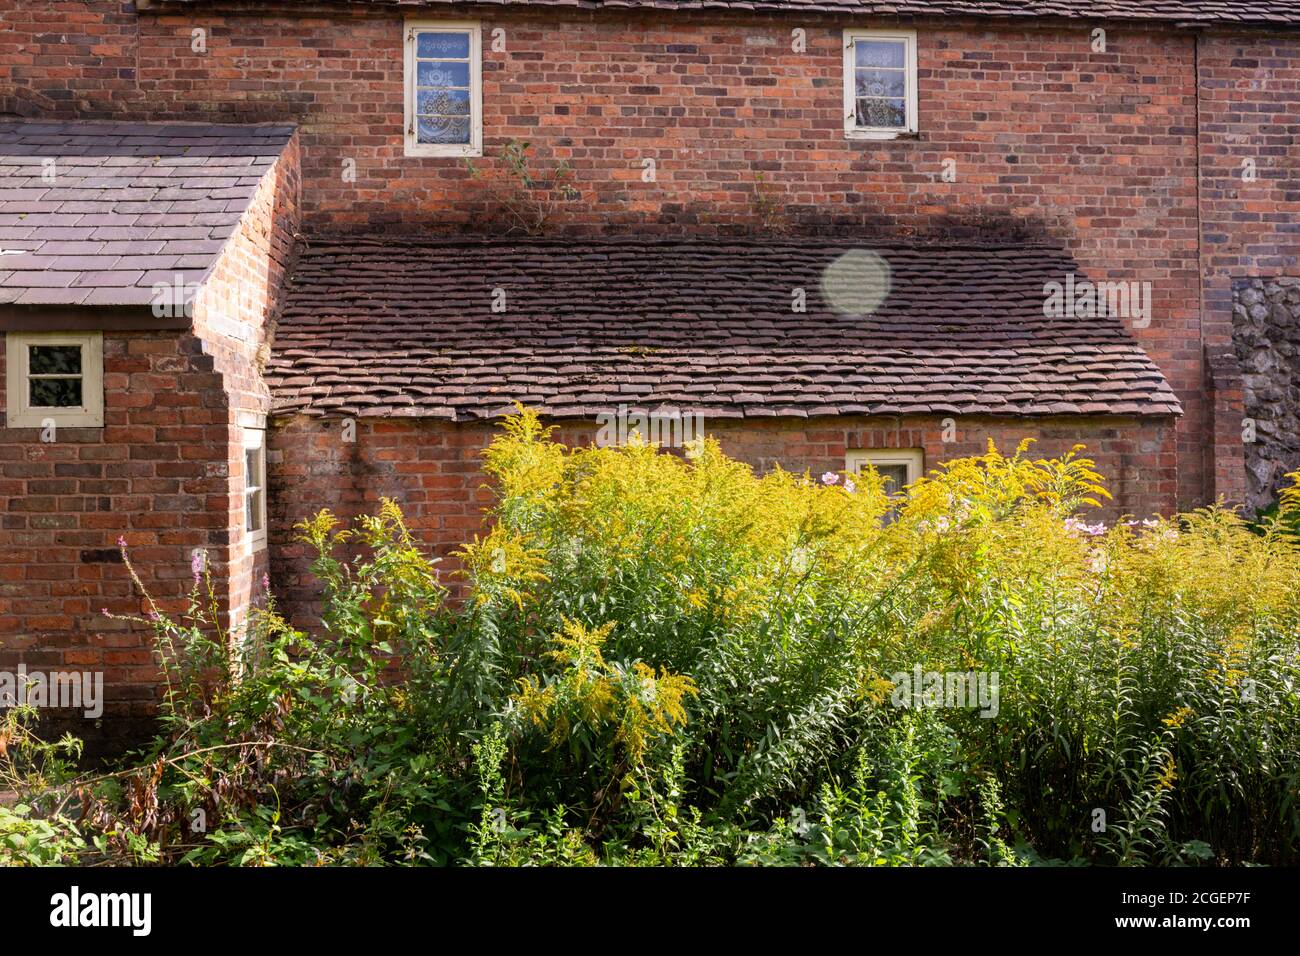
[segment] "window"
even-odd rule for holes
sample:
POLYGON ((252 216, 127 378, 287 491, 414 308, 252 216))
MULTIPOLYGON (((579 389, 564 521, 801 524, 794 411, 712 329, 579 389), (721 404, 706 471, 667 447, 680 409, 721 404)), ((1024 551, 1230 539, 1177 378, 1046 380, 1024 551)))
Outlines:
POLYGON ((58 427, 103 427, 103 356, 102 333, 88 333, 8 333, 6 337, 6 420, 9 427, 42 427, 45 421, 52 420, 58 427))
POLYGON ((896 493, 922 476, 924 454, 921 449, 874 449, 847 452, 846 470, 856 474, 864 470, 869 465, 874 467, 881 477, 886 480, 885 491, 891 494, 896 493))
POLYGON ((845 133, 848 138, 885 139, 918 131, 917 96, 916 35, 913 31, 846 30, 844 36, 844 71, 845 133))
POLYGON ((243 432, 245 465, 245 526, 251 550, 255 551, 265 546, 267 537, 266 526, 266 477, 265 430, 257 428, 245 428, 243 432))
POLYGON ((411 156, 481 156, 482 131, 480 30, 478 23, 435 21, 408 21, 406 25, 405 58, 405 154, 411 156))

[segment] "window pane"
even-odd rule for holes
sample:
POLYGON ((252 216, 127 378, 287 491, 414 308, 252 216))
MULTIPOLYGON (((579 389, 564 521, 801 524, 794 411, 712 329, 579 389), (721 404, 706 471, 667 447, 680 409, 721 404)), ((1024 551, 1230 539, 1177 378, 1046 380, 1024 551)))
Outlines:
POLYGON ((422 90, 417 91, 417 114, 450 115, 469 115, 470 109, 469 91, 463 90, 422 90))
POLYGON ((907 485, 907 474, 908 470, 906 464, 896 465, 876 465, 876 469, 885 482, 885 490, 889 493, 894 493, 902 490, 907 485))
POLYGON ((249 533, 261 531, 261 512, 260 501, 261 491, 246 495, 246 527, 249 533))
POLYGON ((470 127, 468 118, 450 117, 420 117, 418 121, 418 142, 437 144, 468 144, 470 140, 470 127))
POLYGON ((36 375, 47 374, 81 374, 81 347, 76 345, 29 346, 29 372, 36 375))
POLYGON ((261 503, 263 492, 262 457, 262 448, 245 448, 246 475, 245 473, 246 528, 250 532, 261 531, 261 503))
POLYGON ((260 487, 262 483, 262 477, 260 473, 260 448, 245 448, 246 466, 245 482, 247 488, 260 487))
POLYGON ((856 71, 856 93, 857 97, 901 98, 905 96, 905 73, 899 70, 860 69, 856 71))
POLYGON ((417 76, 417 86, 426 87, 459 87, 466 88, 470 86, 469 63, 463 63, 435 61, 418 63, 417 76))
POLYGON ((869 40, 859 39, 854 42, 855 52, 855 63, 857 67, 886 67, 905 68, 906 42, 901 40, 869 40))
POLYGON ((906 128, 906 116, 905 99, 857 99, 857 126, 867 127, 906 128))
POLYGON ((468 58, 470 54, 470 37, 468 33, 424 32, 417 34, 417 56, 422 58, 429 57, 447 57, 468 58))
POLYGON ((82 403, 82 379, 57 379, 33 379, 29 381, 29 402, 32 407, 80 407, 82 403))

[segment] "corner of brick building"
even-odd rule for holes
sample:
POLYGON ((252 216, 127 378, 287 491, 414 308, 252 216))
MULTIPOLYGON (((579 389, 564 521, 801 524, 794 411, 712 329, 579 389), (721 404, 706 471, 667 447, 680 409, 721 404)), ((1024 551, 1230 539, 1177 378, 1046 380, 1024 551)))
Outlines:
POLYGON ((266 547, 252 548, 245 518, 245 486, 244 430, 249 427, 266 429, 271 397, 262 375, 269 357, 277 309, 290 268, 300 222, 301 190, 299 140, 296 132, 272 167, 265 174, 249 206, 200 289, 194 305, 194 333, 223 381, 225 431, 217 440, 225 468, 218 466, 225 481, 208 500, 206 515, 213 521, 213 548, 207 560, 231 629, 239 629, 260 589, 259 581, 268 571, 266 547))
POLYGON ((268 347, 269 326, 290 262, 299 209, 298 146, 295 136, 258 186, 254 200, 233 231, 196 297, 191 331, 104 331, 104 427, 57 429, 57 441, 43 441, 37 428, 7 428, 4 422, 5 338, 0 334, 0 526, 0 670, 102 672, 105 691, 104 716, 94 722, 54 710, 46 727, 85 739, 90 756, 140 743, 153 730, 162 682, 152 629, 143 619, 153 608, 173 616, 187 609, 193 552, 206 551, 218 597, 235 625, 243 619, 266 563, 265 552, 251 553, 244 537, 242 422, 248 414, 265 416, 270 401, 260 373, 268 347), (132 570, 148 593, 145 597, 132 579, 132 570))

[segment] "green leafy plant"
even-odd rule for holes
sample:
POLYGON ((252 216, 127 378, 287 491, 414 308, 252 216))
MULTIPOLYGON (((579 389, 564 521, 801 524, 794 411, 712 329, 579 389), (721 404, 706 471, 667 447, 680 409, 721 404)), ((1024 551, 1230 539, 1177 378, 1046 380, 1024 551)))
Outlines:
POLYGON ((532 144, 526 141, 511 140, 500 149, 495 166, 486 167, 466 158, 465 164, 473 181, 484 191, 490 204, 505 221, 509 232, 520 231, 530 236, 542 235, 548 230, 562 204, 571 203, 581 198, 581 192, 573 183, 573 170, 565 160, 555 162, 546 177, 536 172, 528 154, 532 144))
POLYGON ((319 633, 305 634, 281 618, 269 593, 241 631, 224 630, 208 581, 198 572, 188 611, 172 619, 155 607, 135 625, 152 629, 166 681, 161 737, 117 766, 80 774, 75 741, 42 742, 31 732, 31 712, 6 715, 0 731, 0 786, 18 799, 0 818, 0 860, 260 865, 1007 865, 1295 863, 1300 860, 1300 553, 1284 525, 1300 511, 1300 485, 1284 497, 1280 520, 1258 529, 1223 508, 1105 527, 1087 516, 1106 491, 1087 457, 1032 458, 1028 446, 952 461, 901 491, 876 475, 755 473, 706 440, 680 458, 635 441, 625 447, 566 447, 529 411, 506 420, 483 459, 496 496, 483 530, 458 553, 462 590, 456 601, 394 501, 346 526, 325 510, 298 526, 321 588, 319 633), (933 699, 910 684, 928 673, 940 679, 933 699), (988 700, 951 697, 952 687, 973 687, 988 700))

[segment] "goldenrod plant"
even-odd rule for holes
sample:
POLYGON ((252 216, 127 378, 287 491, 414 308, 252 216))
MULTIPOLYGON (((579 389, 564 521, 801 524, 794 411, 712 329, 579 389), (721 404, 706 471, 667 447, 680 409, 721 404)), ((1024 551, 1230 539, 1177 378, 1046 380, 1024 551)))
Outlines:
POLYGON ((20 862, 145 859, 201 864, 768 865, 1293 864, 1300 861, 1300 558, 1292 528, 1300 514, 1300 483, 1286 492, 1277 516, 1254 526, 1222 506, 1171 517, 1139 515, 1105 525, 1096 516, 1106 485, 1082 448, 1055 460, 1034 457, 1031 444, 949 462, 902 490, 873 473, 757 474, 705 439, 678 456, 634 440, 624 447, 566 447, 529 410, 508 418, 484 456, 495 499, 481 533, 462 548, 455 573, 435 564, 393 501, 348 528, 326 511, 299 526, 321 588, 320 629, 310 635, 282 620, 269 597, 245 634, 216 638, 198 582, 190 618, 152 620, 171 670, 195 660, 166 703, 164 734, 144 753, 98 776, 8 774, 22 802, 4 818, 20 862), (15 818, 76 829, 35 833, 15 818))

